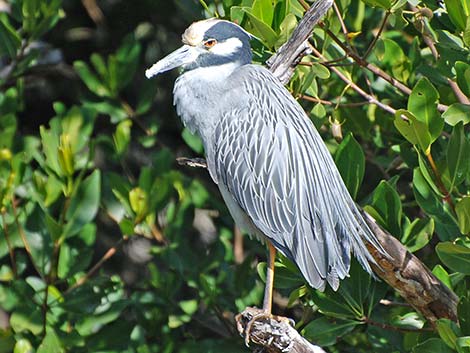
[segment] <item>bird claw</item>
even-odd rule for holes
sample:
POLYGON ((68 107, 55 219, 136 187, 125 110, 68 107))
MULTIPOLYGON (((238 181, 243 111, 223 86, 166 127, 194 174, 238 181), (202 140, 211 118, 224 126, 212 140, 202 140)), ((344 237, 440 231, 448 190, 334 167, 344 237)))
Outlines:
POLYGON ((245 327, 245 338, 244 338, 246 347, 249 347, 251 331, 254 323, 261 320, 262 319, 268 319, 273 317, 273 316, 270 312, 266 311, 262 311, 252 317, 245 327))
MULTIPOLYGON (((256 330, 253 330, 255 323, 265 320, 273 320, 279 322, 285 322, 295 328, 295 322, 293 319, 281 316, 274 315, 266 310, 255 308, 246 308, 242 313, 236 315, 235 319, 237 324, 237 328, 240 333, 242 337, 244 337, 245 344, 248 348, 250 346, 250 342, 257 344, 256 330), (254 335, 252 340, 252 330, 254 335)), ((267 325, 272 325, 272 321, 270 324, 268 321, 267 325)))

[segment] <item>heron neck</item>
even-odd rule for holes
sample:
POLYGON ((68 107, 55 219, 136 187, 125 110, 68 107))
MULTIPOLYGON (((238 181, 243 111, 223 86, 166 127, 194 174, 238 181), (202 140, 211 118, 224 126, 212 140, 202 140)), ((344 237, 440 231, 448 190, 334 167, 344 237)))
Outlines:
POLYGON ((198 67, 188 71, 184 72, 183 76, 185 77, 185 80, 196 80, 201 82, 205 82, 211 84, 216 84, 219 82, 223 81, 236 69, 242 65, 238 62, 223 63, 225 64, 198 67))

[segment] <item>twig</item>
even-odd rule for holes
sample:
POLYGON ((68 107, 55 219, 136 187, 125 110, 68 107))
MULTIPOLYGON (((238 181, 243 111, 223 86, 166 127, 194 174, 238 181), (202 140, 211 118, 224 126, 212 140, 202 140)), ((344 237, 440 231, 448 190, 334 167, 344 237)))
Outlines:
POLYGON ((12 61, 8 67, 8 68, 3 71, 2 73, 3 77, 0 76, 0 80, 3 80, 4 82, 0 87, 1 88, 8 84, 9 80, 13 77, 14 72, 16 69, 19 63, 23 58, 27 47, 28 47, 29 43, 29 41, 25 40, 23 40, 16 56, 12 61))
POLYGON ((27 253, 30 258, 32 264, 38 274, 41 278, 43 280, 44 280, 44 276, 36 264, 33 257, 32 252, 30 247, 23 229, 20 224, 18 217, 16 206, 16 200, 14 196, 12 196, 12 206, 13 214, 18 231, 22 240, 24 246, 27 253))
MULTIPOLYGON (((332 101, 325 100, 307 95, 305 94, 301 94, 297 96, 299 97, 298 98, 312 102, 319 103, 326 105, 338 107, 338 106, 345 107, 354 107, 363 106, 371 103, 368 101, 357 102, 343 103, 338 102, 336 103, 332 101)), ((338 97, 339 101, 340 97, 338 97)))
MULTIPOLYGON (((417 22, 414 22, 415 27, 422 35, 423 40, 430 49, 433 56, 435 60, 439 60, 439 54, 436 48, 435 43, 434 37, 430 33, 424 18, 427 18, 420 9, 414 6, 410 6, 411 10, 418 15, 414 16, 417 22)), ((454 93, 459 102, 463 104, 470 104, 470 99, 462 92, 457 84, 451 79, 447 77, 447 81, 454 93)))
POLYGON ((362 57, 365 61, 375 46, 383 31, 388 21, 388 19, 391 14, 392 13, 388 10, 387 10, 383 19, 380 27, 377 33, 374 37, 363 56, 362 57))
MULTIPOLYGON (((380 77, 399 90, 407 95, 411 94, 412 90, 404 84, 393 77, 378 67, 368 62, 352 51, 332 32, 326 28, 324 24, 320 23, 320 27, 322 27, 325 31, 341 48, 345 53, 355 61, 358 65, 367 69, 376 75, 380 77)), ((439 103, 437 107, 439 111, 443 112, 448 109, 448 106, 443 104, 439 103)))
POLYGON ((129 236, 123 236, 115 245, 108 249, 106 253, 102 257, 84 276, 77 280, 77 282, 68 288, 64 293, 67 294, 88 281, 101 267, 104 263, 114 256, 118 249, 124 242, 128 240, 129 236))
MULTIPOLYGON (((396 113, 395 109, 379 101, 372 95, 366 92, 351 80, 341 73, 340 70, 334 67, 329 68, 334 72, 345 82, 353 89, 362 96, 370 103, 376 105, 382 109, 392 114, 396 113)), ((322 54, 315 48, 311 46, 313 53, 320 58, 324 58, 322 54)))
POLYGON ((146 127, 144 123, 139 119, 138 115, 128 102, 123 99, 119 99, 122 107, 125 111, 128 117, 137 124, 137 125, 147 136, 151 136, 155 134, 154 133, 146 127))
POLYGON ((456 82, 449 78, 447 78, 447 81, 449 85, 453 91, 456 97, 460 103, 469 105, 470 103, 470 99, 462 92, 460 88, 456 82))
POLYGON ((434 332, 435 330, 431 328, 423 328, 419 329, 413 328, 400 327, 379 322, 373 320, 369 318, 365 318, 363 321, 364 323, 381 328, 386 330, 400 332, 404 333, 415 332, 419 333, 420 332, 434 332))
POLYGON ((387 306, 397 306, 410 307, 411 305, 407 303, 404 303, 391 301, 387 299, 382 299, 378 302, 382 305, 387 306))
POLYGON ((353 46, 351 42, 349 37, 349 33, 345 24, 341 13, 335 1, 333 4, 333 8, 340 23, 343 34, 344 34, 347 45, 351 51, 356 53, 357 55, 357 52, 353 46))
POLYGON ((48 289, 49 285, 47 282, 45 285, 45 289, 44 298, 43 302, 41 306, 43 318, 43 328, 42 335, 43 339, 46 335, 47 333, 47 322, 48 302, 48 289))
POLYGON ((97 5, 96 0, 82 0, 82 4, 90 17, 96 25, 100 25, 104 23, 105 18, 99 6, 97 5))

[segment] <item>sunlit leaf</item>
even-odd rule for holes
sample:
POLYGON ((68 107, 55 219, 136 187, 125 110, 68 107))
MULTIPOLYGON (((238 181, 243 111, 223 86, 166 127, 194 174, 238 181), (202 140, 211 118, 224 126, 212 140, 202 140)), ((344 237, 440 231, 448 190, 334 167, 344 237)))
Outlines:
POLYGON ((470 274, 470 249, 464 246, 458 244, 454 244, 449 242, 441 242, 436 247, 436 251, 439 257, 444 264, 452 270, 466 274, 470 274))

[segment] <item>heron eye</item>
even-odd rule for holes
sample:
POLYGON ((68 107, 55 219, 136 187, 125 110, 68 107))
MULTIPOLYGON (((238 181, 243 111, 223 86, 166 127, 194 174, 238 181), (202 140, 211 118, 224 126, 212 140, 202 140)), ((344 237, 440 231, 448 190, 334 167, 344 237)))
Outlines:
POLYGON ((217 40, 215 39, 209 39, 203 43, 206 48, 210 48, 217 44, 217 40))

